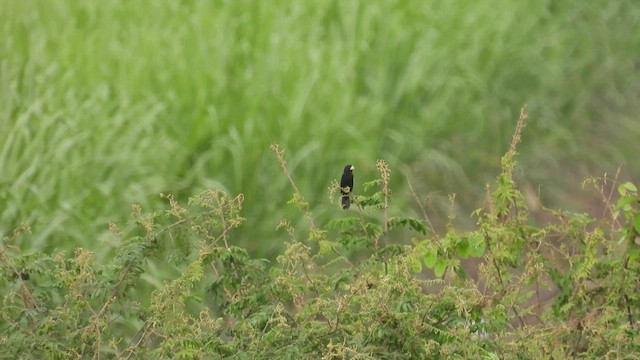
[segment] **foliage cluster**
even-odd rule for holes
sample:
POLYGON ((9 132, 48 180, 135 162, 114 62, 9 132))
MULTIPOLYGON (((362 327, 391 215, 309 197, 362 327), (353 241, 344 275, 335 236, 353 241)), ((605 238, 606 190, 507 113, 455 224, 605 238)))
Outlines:
MULTIPOLYGON (((441 194, 458 193, 457 204, 466 214, 481 205, 484 184, 492 180, 510 135, 509 123, 522 103, 527 102, 538 120, 527 129, 537 141, 524 144, 520 165, 528 169, 523 180, 542 185, 545 204, 575 207, 574 183, 594 171, 612 173, 621 162, 632 177, 640 175, 636 141, 640 134, 640 72, 638 68, 640 13, 638 1, 477 0, 472 2, 432 0, 318 1, 185 0, 35 1, 0 0, 0 233, 5 234, 27 221, 33 229, 33 236, 17 238, 17 246, 49 251, 82 247, 95 251, 97 260, 107 260, 112 247, 94 245, 111 238, 104 224, 115 221, 126 234, 133 230, 127 222, 129 204, 138 203, 148 210, 163 207, 157 193, 169 193, 182 202, 210 187, 245 196, 243 215, 251 225, 236 229, 235 244, 272 260, 283 251, 283 234, 276 234, 277 241, 252 241, 272 231, 272 223, 297 215, 294 208, 279 205, 288 200, 287 185, 266 148, 275 140, 290 152, 289 166, 319 222, 327 223, 336 213, 323 196, 327 183, 345 163, 358 164, 359 177, 375 178, 375 156, 383 156, 394 168, 392 211, 407 211, 411 200, 401 174, 411 168, 416 193, 424 195, 436 188, 441 194)), ((449 211, 447 195, 434 194, 429 201, 434 224, 449 211)), ((461 215, 458 220, 472 227, 474 220, 461 215)))
MULTIPOLYGON (((516 147, 527 116, 522 112, 510 149, 502 159, 502 171, 495 186, 487 187, 487 205, 475 212, 477 228, 463 233, 449 226, 445 234, 435 233, 426 214, 422 220, 390 213, 392 171, 384 160, 375 163, 381 177, 364 185, 364 191, 353 199, 357 209, 320 226, 289 172, 283 151, 276 143, 272 147, 294 191, 290 203, 305 213, 306 225, 294 226, 284 219, 278 227, 291 239, 275 264, 252 257, 246 249, 234 245, 234 230, 245 222, 241 215, 244 196, 231 197, 221 190, 208 190, 181 204, 171 196, 163 196, 168 204, 167 210, 148 213, 136 204, 130 217, 135 229, 125 233, 112 223, 109 228, 120 245, 112 260, 99 263, 90 251, 78 247, 73 254, 22 253, 12 244, 30 231, 26 225, 3 239, 0 254, 0 286, 3 300, 0 322, 0 358, 120 358, 222 358, 425 359, 478 358, 493 359, 636 358, 640 355, 639 327, 640 309, 640 197, 636 186, 606 178, 588 180, 603 194, 605 213, 600 217, 549 209, 554 218, 543 225, 534 225, 513 174, 516 163, 516 147), (145 298, 136 288, 152 262, 177 264, 183 270, 145 298), (399 232, 409 240, 405 244, 389 243, 389 234, 399 232), (609 188, 614 181, 620 197, 616 202, 609 188), (476 264, 477 274, 470 273, 468 263, 476 264)), ((330 190, 335 198, 337 184, 330 190)))

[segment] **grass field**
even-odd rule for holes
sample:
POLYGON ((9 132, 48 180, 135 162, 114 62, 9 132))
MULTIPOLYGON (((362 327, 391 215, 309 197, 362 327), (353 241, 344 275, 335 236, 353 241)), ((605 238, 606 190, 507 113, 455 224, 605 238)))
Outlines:
POLYGON ((332 1, 82 1, 0 1, 0 234, 8 234, 23 221, 32 225, 33 235, 19 245, 26 249, 68 250, 83 245, 103 256, 110 250, 109 221, 126 225, 133 202, 153 211, 161 206, 160 193, 171 193, 182 199, 213 186, 244 194, 247 223, 234 241, 266 257, 277 251, 286 235, 274 233, 280 217, 296 212, 286 204, 292 193, 268 144, 277 142, 285 149, 292 175, 322 221, 342 214, 336 202, 331 205, 326 190, 348 162, 356 165, 356 184, 375 177, 375 159, 386 159, 392 168, 395 208, 415 207, 404 174, 409 174, 413 186, 423 199, 430 193, 429 211, 442 214, 449 193, 456 192, 461 209, 467 213, 482 203, 484 185, 498 172, 500 155, 506 150, 520 107, 527 103, 530 119, 521 148, 522 180, 538 190, 548 206, 562 201, 566 207, 582 206, 577 186, 585 175, 613 174, 620 164, 631 181, 640 175, 637 139, 640 135, 640 6, 633 0, 602 2, 572 1, 332 1))

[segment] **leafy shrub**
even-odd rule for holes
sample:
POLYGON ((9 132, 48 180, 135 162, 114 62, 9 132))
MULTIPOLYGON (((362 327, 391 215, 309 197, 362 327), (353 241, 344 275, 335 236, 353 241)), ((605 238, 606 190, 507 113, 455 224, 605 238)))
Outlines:
POLYGON ((73 254, 22 253, 11 243, 30 232, 26 224, 2 239, 0 285, 3 291, 0 346, 2 358, 234 358, 413 359, 485 358, 490 359, 639 358, 638 332, 640 311, 640 199, 636 185, 605 178, 587 180, 603 195, 605 213, 601 218, 558 210, 547 210, 554 218, 543 225, 534 225, 512 173, 516 164, 516 148, 527 117, 522 111, 510 148, 502 160, 502 170, 494 189, 487 187, 487 205, 476 211, 477 229, 460 233, 450 224, 445 234, 437 234, 429 220, 389 214, 391 170, 385 161, 377 161, 380 178, 364 185, 365 192, 353 199, 358 211, 350 211, 323 226, 316 224, 310 207, 288 171, 283 151, 276 143, 272 147, 294 191, 290 203, 302 211, 308 224, 295 226, 285 219, 277 226, 291 238, 275 263, 253 258, 246 249, 234 246, 233 230, 245 222, 240 214, 244 196, 231 197, 220 190, 204 191, 183 205, 167 195, 168 209, 149 213, 134 205, 131 218, 137 229, 124 235, 114 223, 109 228, 120 243, 112 260, 98 263, 90 251, 78 247, 73 254), (152 263, 179 265, 181 273, 149 294, 136 288, 152 263), (411 238, 401 245, 388 240, 392 231, 411 238), (467 259, 475 259, 477 277, 466 273, 467 259), (620 197, 614 204, 614 189, 620 197))

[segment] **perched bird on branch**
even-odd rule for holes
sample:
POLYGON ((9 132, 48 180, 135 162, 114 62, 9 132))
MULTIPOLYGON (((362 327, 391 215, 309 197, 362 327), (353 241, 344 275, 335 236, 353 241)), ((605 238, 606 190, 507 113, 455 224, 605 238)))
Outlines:
POLYGON ((348 209, 350 206, 350 195, 353 189, 354 184, 354 180, 353 171, 356 168, 352 165, 346 165, 342 175, 340 184, 342 196, 341 199, 343 209, 348 209))

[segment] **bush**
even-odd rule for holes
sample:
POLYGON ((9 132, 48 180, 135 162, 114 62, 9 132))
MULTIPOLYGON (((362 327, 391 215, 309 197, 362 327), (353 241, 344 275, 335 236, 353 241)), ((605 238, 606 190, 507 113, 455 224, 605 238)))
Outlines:
MULTIPOLYGON (((640 198, 636 186, 605 177, 586 180, 601 192, 606 211, 601 218, 566 211, 548 210, 552 220, 535 226, 513 176, 518 141, 527 116, 522 111, 510 148, 502 159, 502 171, 495 186, 487 188, 487 205, 475 212, 477 227, 472 231, 456 231, 451 224, 443 235, 435 232, 427 215, 420 219, 389 214, 391 169, 385 161, 376 162, 381 178, 365 184, 363 194, 353 198, 358 211, 348 211, 325 226, 316 224, 312 213, 288 171, 283 151, 276 143, 272 147, 294 190, 291 204, 301 209, 307 223, 295 227, 285 219, 278 225, 291 239, 275 263, 251 257, 247 250, 233 245, 233 230, 244 223, 241 213, 244 195, 233 197, 219 190, 208 190, 194 197, 185 206, 167 195, 168 209, 149 213, 134 205, 131 218, 137 229, 124 235, 114 223, 109 228, 120 243, 114 256, 108 263, 98 263, 90 251, 78 247, 72 255, 21 252, 11 243, 30 232, 26 224, 4 239, 0 251, 3 304, 0 345, 3 358, 263 358, 384 359, 485 358, 489 359, 636 358, 640 355, 638 333, 640 310, 640 198), (182 272, 149 294, 138 287, 152 263, 177 265, 182 272), (399 234, 411 240, 401 244, 389 242, 390 234, 399 234), (619 199, 614 203, 613 189, 618 189, 619 199), (466 273, 471 266, 478 274, 466 273)), ((330 194, 337 199, 338 185, 334 183, 330 194)), ((268 236, 254 241, 270 241, 268 236)))

